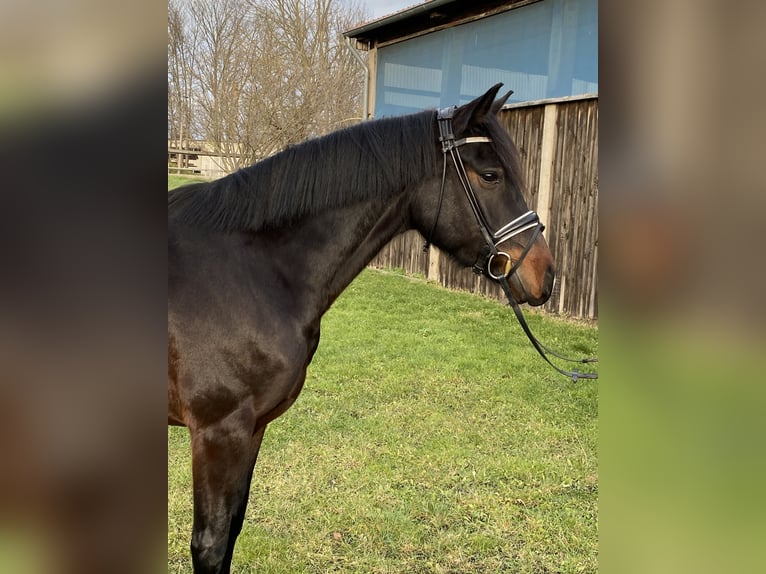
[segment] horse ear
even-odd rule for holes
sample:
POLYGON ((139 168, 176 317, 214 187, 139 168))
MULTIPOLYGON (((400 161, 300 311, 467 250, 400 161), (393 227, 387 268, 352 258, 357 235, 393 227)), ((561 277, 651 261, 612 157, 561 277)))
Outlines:
POLYGON ((491 108, 491 112, 496 115, 497 115, 502 108, 505 104, 508 99, 515 91, 511 90, 493 103, 491 108))
POLYGON ((458 108, 455 112, 453 120, 453 128, 456 136, 463 134, 469 125, 481 122, 492 110, 495 97, 500 88, 504 84, 498 83, 489 89, 485 94, 458 108))

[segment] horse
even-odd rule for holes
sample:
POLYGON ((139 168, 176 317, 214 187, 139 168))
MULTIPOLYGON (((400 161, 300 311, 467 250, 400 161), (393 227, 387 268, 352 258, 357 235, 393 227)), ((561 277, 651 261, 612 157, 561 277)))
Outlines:
POLYGON ((332 303, 391 238, 412 228, 457 261, 509 286, 516 301, 541 306, 551 295, 555 267, 538 218, 525 204, 518 151, 496 116, 512 92, 497 99, 499 84, 462 106, 367 121, 294 146, 215 181, 190 184, 168 193, 168 424, 187 426, 191 437, 193 489, 192 563, 196 574, 229 573, 236 539, 242 526, 255 464, 267 424, 286 412, 299 395, 320 338, 320 320, 332 303))

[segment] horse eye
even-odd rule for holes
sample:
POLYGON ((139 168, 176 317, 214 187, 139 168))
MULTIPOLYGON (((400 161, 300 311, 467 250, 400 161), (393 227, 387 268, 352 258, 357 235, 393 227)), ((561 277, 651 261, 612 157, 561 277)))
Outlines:
POLYGON ((499 179, 499 175, 495 172, 486 172, 479 175, 484 182, 489 183, 496 183, 499 179))

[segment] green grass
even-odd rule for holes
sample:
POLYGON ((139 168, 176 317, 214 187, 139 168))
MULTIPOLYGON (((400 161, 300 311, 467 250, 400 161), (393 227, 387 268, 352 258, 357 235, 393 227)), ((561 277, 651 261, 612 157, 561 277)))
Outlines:
MULTIPOLYGON (((584 380, 574 384, 549 368, 528 343, 509 308, 467 293, 457 293, 396 273, 365 270, 340 297, 322 321, 322 339, 302 393, 293 408, 269 426, 254 475, 246 521, 235 550, 232 572, 287 573, 573 573, 597 571, 597 383, 584 380)), ((169 428, 168 572, 192 572, 188 548, 192 521, 191 480, 188 433, 184 428, 169 428)), ((573 356, 598 354, 598 329, 527 311, 530 327, 546 344, 573 356)))
POLYGON ((210 179, 199 176, 178 175, 174 175, 168 174, 168 190, 190 183, 205 181, 209 181, 210 179))

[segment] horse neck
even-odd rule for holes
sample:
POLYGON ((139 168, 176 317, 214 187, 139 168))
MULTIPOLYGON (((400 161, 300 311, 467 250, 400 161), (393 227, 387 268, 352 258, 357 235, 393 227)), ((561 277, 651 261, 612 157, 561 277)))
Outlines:
POLYGON ((298 290, 309 314, 316 313, 319 318, 338 296, 364 268, 384 245, 396 235, 410 228, 408 203, 410 194, 403 192, 392 197, 386 201, 369 201, 345 208, 327 211, 307 219, 296 226, 279 231, 276 241, 285 268, 291 275, 291 279, 304 287, 298 290))

